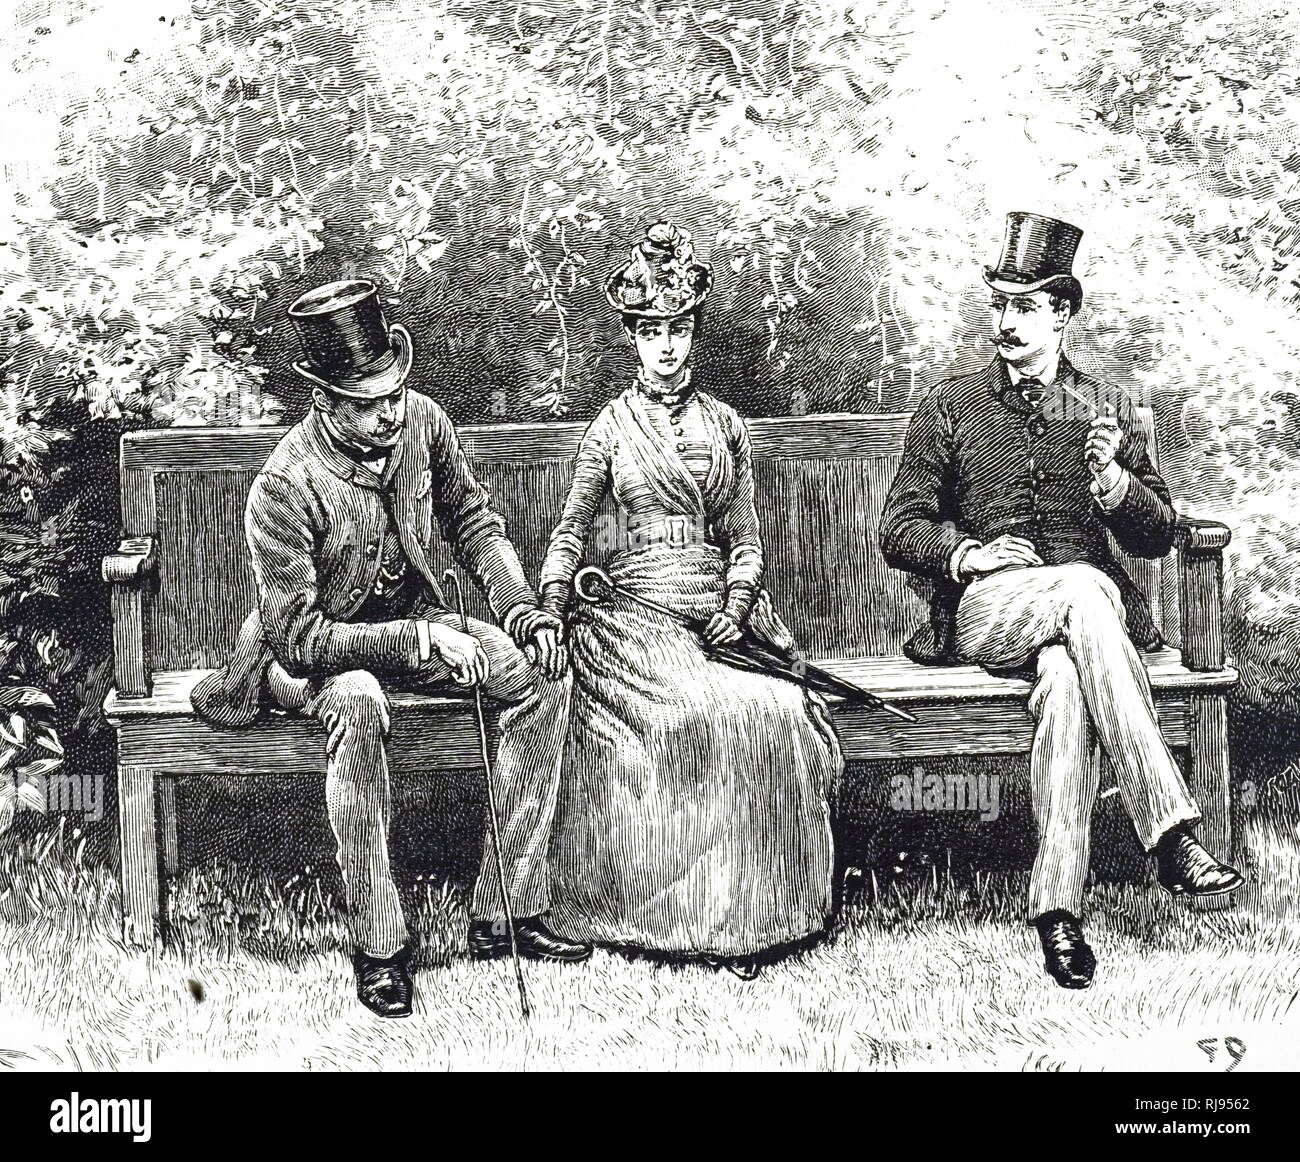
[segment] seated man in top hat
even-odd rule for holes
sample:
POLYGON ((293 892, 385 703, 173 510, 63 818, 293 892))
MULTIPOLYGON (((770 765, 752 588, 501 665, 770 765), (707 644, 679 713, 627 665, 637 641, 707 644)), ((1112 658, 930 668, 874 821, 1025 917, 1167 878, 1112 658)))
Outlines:
POLYGON ((1028 912, 1041 937, 1047 971, 1065 988, 1087 987, 1096 965, 1079 920, 1089 857, 1090 818, 1098 787, 1091 745, 1095 738, 1110 760, 1122 798, 1143 845, 1156 855, 1159 881, 1171 894, 1210 895, 1235 890, 1243 877, 1208 853, 1192 835, 1199 815, 1160 731, 1140 651, 1160 642, 1144 597, 1112 553, 1107 532, 1131 555, 1162 558, 1172 548, 1176 519, 1167 487, 1154 468, 1126 395, 1075 370, 1062 351, 1063 332, 1082 304, 1082 289, 1071 268, 1082 231, 1067 223, 1028 213, 1011 213, 1000 263, 986 272, 996 357, 983 370, 941 383, 923 398, 910 423, 902 459, 881 519, 880 540, 887 561, 934 583, 930 623, 907 644, 908 657, 923 663, 975 662, 1003 670, 1031 669, 1036 676, 1029 704, 1037 724, 1031 753, 1031 795, 1039 832, 1039 849, 1030 880, 1028 912))
MULTIPOLYGON (((554 960, 581 960, 591 949, 552 936, 538 919, 548 906, 548 848, 565 721, 558 619, 540 610, 500 518, 467 462, 447 414, 432 399, 405 386, 414 353, 405 329, 386 325, 374 283, 357 280, 325 285, 300 297, 288 310, 309 360, 294 367, 314 385, 314 408, 278 444, 250 489, 245 524, 258 595, 226 667, 196 686, 193 701, 200 716, 222 726, 247 725, 267 702, 317 718, 327 730, 327 805, 345 885, 360 1000, 382 1016, 405 1016, 412 1009, 405 922, 389 866, 387 835, 390 801, 386 748, 389 689, 424 689, 479 682, 488 696, 506 703, 494 776, 510 905, 522 954, 554 960), (434 519, 456 558, 478 583, 507 632, 471 618, 467 634, 445 599, 429 560, 434 519)), ((510 952, 491 847, 487 844, 472 901, 471 953, 484 959, 510 952)))

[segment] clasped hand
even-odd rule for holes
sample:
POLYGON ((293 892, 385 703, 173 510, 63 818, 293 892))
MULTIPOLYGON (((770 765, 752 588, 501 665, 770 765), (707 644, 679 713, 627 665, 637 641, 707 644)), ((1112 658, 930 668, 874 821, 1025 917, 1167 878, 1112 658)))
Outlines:
POLYGON ((450 669, 455 682, 462 685, 480 684, 486 681, 490 668, 488 659, 478 639, 472 635, 439 622, 427 621, 431 647, 450 669))

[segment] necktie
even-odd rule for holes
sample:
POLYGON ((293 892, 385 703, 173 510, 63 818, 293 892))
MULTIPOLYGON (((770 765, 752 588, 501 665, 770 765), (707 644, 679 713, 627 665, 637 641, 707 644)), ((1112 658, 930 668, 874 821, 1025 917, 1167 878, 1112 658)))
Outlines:
POLYGON ((1033 378, 1026 378, 1021 380, 1018 386, 1023 399, 1031 406, 1037 409, 1042 403, 1048 391, 1039 379, 1033 378))

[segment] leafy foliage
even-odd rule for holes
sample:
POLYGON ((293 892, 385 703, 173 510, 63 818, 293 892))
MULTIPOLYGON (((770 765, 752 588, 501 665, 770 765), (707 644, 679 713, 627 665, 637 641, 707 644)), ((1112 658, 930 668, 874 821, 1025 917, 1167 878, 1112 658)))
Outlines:
POLYGON ((1079 362, 1158 404, 1172 480, 1193 509, 1234 524, 1231 627, 1253 705, 1295 714, 1300 592, 1288 560, 1300 540, 1300 453, 1291 320, 1298 296, 1297 16, 1261 0, 1224 7, 1207 0, 1098 1, 1080 18, 1063 5, 925 0, 519 0, 162 0, 147 6, 56 0, 38 23, 13 15, 11 130, 26 146, 0 210, 0 592, 8 678, 50 691, 63 730, 87 736, 106 681, 106 618, 95 568, 118 530, 111 465, 116 436, 130 425, 267 423, 299 416, 306 400, 283 310, 306 287, 361 274, 381 282, 390 314, 417 335, 416 378, 462 421, 590 417, 630 369, 629 354, 601 292, 604 276, 647 223, 667 216, 689 230, 718 275, 697 374, 747 414, 908 408, 927 381, 987 356, 978 270, 994 253, 1007 209, 1038 208, 1085 224, 1081 269, 1088 301, 1072 340, 1079 362))

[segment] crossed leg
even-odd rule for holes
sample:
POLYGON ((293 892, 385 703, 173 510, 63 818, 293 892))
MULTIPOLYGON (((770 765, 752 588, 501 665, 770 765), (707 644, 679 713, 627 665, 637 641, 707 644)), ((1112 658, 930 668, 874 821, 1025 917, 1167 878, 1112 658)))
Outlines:
POLYGON ((1143 660, 1127 634, 1118 588, 1103 574, 1086 563, 1007 570, 978 580, 968 587, 957 612, 958 652, 972 660, 998 666, 1014 666, 1036 657, 1040 674, 1029 703, 1037 721, 1031 760, 1031 784, 1041 843, 1030 898, 1030 917, 1059 906, 1077 914, 1086 875, 1090 818, 1098 783, 1090 743, 1094 737, 1110 760, 1125 807, 1145 848, 1152 849, 1168 830, 1201 818, 1159 728, 1143 660))

